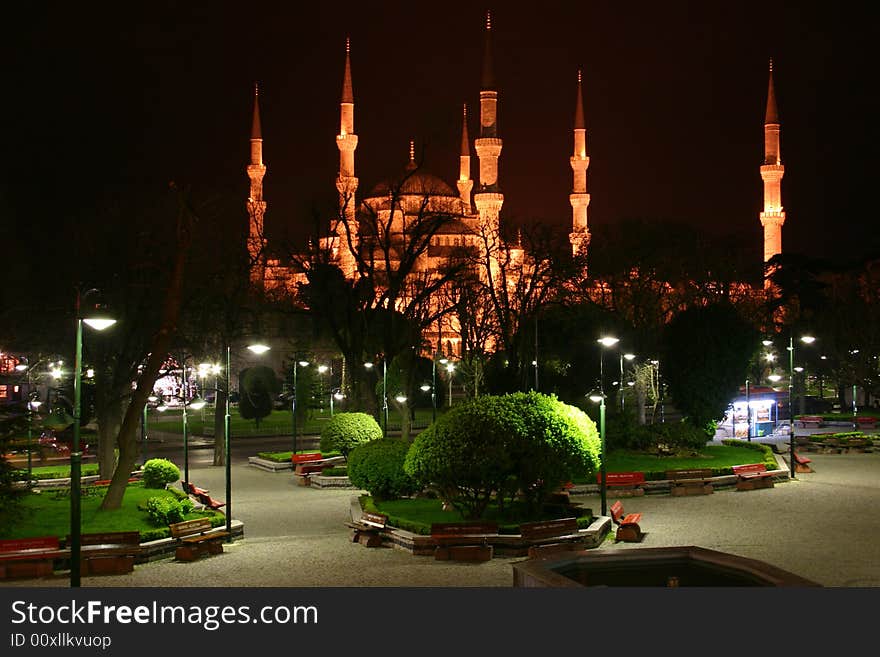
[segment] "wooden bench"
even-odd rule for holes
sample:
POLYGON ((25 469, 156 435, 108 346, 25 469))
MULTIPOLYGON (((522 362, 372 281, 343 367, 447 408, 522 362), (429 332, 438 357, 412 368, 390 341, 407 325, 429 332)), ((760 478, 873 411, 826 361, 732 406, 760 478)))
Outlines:
POLYGON ((800 422, 801 426, 805 428, 819 428, 824 426, 824 419, 820 416, 809 416, 805 415, 798 418, 797 417, 797 421, 800 422))
POLYGON ((578 529, 576 517, 568 518, 520 523, 520 533, 523 540, 534 544, 529 546, 527 555, 531 558, 562 550, 573 549, 579 546, 580 535, 578 529))
POLYGON ((711 469, 680 469, 666 471, 665 476, 670 482, 671 486, 670 491, 673 496, 678 496, 712 494, 714 490, 712 479, 713 474, 711 469))
MULTIPOLYGON (((86 575, 125 574, 133 571, 135 559, 141 552, 140 541, 140 533, 136 531, 125 531, 121 532, 87 533, 81 535, 81 574, 86 575)), ((70 538, 68 534, 66 546, 70 546, 70 538)))
POLYGON ((814 472, 810 464, 813 461, 809 458, 802 455, 796 451, 792 454, 794 455, 795 473, 809 473, 814 472))
POLYGON ((183 482, 184 491, 194 498, 203 508, 209 508, 215 511, 219 510, 227 504, 225 502, 221 502, 211 497, 208 489, 204 489, 196 486, 190 482, 183 482))
POLYGON ((387 515, 384 514, 374 513, 364 511, 358 519, 347 524, 353 530, 351 540, 367 547, 378 547, 382 545, 382 539, 381 532, 386 529, 387 523, 387 515))
POLYGON ((31 538, 0 540, 0 579, 19 577, 41 577, 53 574, 55 559, 65 556, 66 552, 60 549, 58 536, 47 536, 31 538))
MULTIPOLYGON (((644 495, 644 490, 645 476, 643 472, 606 472, 606 487, 617 489, 617 494, 624 496, 637 496, 644 495)), ((597 474, 597 483, 601 486, 601 472, 597 474)))
POLYGON ((749 464, 732 466, 733 473, 737 476, 736 489, 742 491, 752 490, 762 488, 770 488, 774 487, 773 476, 771 472, 767 471, 765 464, 761 463, 749 464))
POLYGON ((612 522, 617 526, 615 541, 639 542, 643 539, 644 534, 640 528, 640 524, 642 513, 637 513, 625 514, 622 503, 618 500, 613 503, 610 508, 612 522))
POLYGON ((856 427, 863 429, 873 429, 877 428, 877 423, 878 419, 876 417, 866 416, 857 416, 855 419, 856 427))
POLYGON ((487 561, 493 558, 494 549, 489 540, 498 536, 498 523, 484 522, 459 522, 457 523, 432 523, 431 528, 431 537, 436 546, 434 555, 436 560, 477 561, 487 561))
POLYGON ((175 559, 182 561, 192 561, 206 554, 219 554, 223 552, 223 540, 230 535, 225 531, 212 530, 210 518, 198 518, 169 525, 172 537, 178 540, 179 544, 175 552, 175 559))

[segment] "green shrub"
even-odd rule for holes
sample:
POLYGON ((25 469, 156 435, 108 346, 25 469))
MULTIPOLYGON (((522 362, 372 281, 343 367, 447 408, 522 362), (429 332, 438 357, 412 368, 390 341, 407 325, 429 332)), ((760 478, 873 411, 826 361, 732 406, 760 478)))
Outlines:
POLYGON ((355 447, 369 441, 383 438, 382 430, 374 418, 366 413, 353 412, 355 413, 339 413, 334 415, 323 429, 320 438, 320 448, 322 453, 336 450, 347 458, 350 451, 355 447))
POLYGON ((177 499, 171 496, 156 496, 148 499, 145 505, 146 511, 151 522, 157 526, 167 525, 183 521, 186 515, 192 511, 193 505, 189 499, 177 499))
POLYGON ((180 477, 180 470, 175 464, 166 459, 157 459, 149 459, 144 465, 142 479, 145 488, 164 488, 168 484, 177 481, 180 477))
POLYGON ((348 459, 348 474, 350 482, 359 488, 369 491, 372 496, 378 500, 406 497, 417 491, 419 487, 413 478, 404 472, 403 466, 410 444, 408 440, 394 439, 378 439, 357 446, 350 453, 348 459))
POLYGON ((405 461, 404 470, 423 486, 436 485, 442 496, 467 518, 479 518, 494 497, 502 506, 520 494, 532 508, 540 505, 552 491, 576 476, 586 476, 599 466, 599 437, 595 425, 584 412, 551 396, 530 392, 481 397, 451 409, 415 438, 405 461))
MULTIPOLYGON (((727 446, 738 447, 748 450, 759 452, 760 456, 749 462, 762 462, 766 465, 768 469, 776 469, 778 465, 771 447, 761 443, 751 442, 738 439, 723 439, 722 444, 727 446)), ((733 473, 731 469, 727 468, 722 474, 728 474, 733 473)))

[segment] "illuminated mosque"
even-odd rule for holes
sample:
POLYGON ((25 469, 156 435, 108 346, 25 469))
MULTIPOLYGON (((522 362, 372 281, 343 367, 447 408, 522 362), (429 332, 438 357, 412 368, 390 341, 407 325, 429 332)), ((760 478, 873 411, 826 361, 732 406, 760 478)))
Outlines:
MULTIPOLYGON (((370 258, 379 272, 384 266, 396 267, 394 258, 414 236, 413 231, 426 216, 445 217, 430 233, 429 241, 413 267, 413 276, 434 276, 463 249, 482 249, 490 254, 478 273, 482 280, 497 276, 497 258, 502 246, 508 272, 531 265, 529 255, 519 244, 504 243, 499 216, 505 199, 499 179, 499 161, 504 143, 497 126, 499 91, 493 76, 491 15, 487 13, 479 104, 479 134, 471 143, 467 125, 467 104, 463 110, 459 173, 454 187, 416 164, 414 144, 410 142, 409 159, 402 174, 370 189, 368 193, 359 198, 355 159, 359 138, 355 130, 355 103, 352 81, 350 44, 346 41, 344 74, 340 102, 340 127, 335 139, 340 158, 336 180, 338 215, 330 220, 328 235, 318 239, 319 247, 350 281, 361 275, 357 261, 376 251, 379 241, 391 246, 379 257, 370 258), (472 145, 477 157, 478 180, 472 177, 472 145)), ((249 166, 250 191, 247 206, 249 218, 248 248, 252 263, 251 282, 265 291, 295 295, 298 285, 307 282, 303 267, 267 257, 263 226, 267 206, 263 192, 263 178, 267 169, 262 156, 262 139, 258 92, 255 88, 249 166)), ((771 61, 764 129, 764 160, 760 167, 764 202, 759 218, 763 229, 763 262, 782 252, 781 230, 786 218, 781 201, 781 181, 784 172, 780 148, 780 127, 774 91, 771 61)), ((578 70, 573 130, 573 149, 568 158, 574 175, 569 200, 573 212, 569 240, 573 255, 587 257, 591 238, 588 220, 587 170, 589 166, 582 89, 582 76, 578 70)), ((460 338, 453 316, 445 333, 441 327, 424 335, 425 341, 445 353, 461 354, 460 338)))

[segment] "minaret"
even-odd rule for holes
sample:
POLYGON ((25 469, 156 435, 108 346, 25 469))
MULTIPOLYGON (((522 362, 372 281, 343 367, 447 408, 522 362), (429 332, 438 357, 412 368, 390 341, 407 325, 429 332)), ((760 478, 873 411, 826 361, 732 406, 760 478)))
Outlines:
POLYGON ((572 231, 569 236, 574 256, 585 255, 590 241, 587 212, 590 201, 590 196, 587 192, 586 178, 590 160, 586 148, 586 133, 584 117, 582 93, 582 72, 578 70, 576 106, 574 122, 574 149, 569 161, 573 171, 573 181, 572 192, 569 197, 572 210, 572 231))
MULTIPOLYGON (((781 160, 780 139, 780 124, 778 115, 773 82, 772 58, 769 65, 769 80, 767 104, 764 125, 764 161, 760 168, 760 172, 764 189, 764 207, 759 217, 764 230, 764 264, 774 256, 782 252, 781 230, 785 220, 781 196, 781 180, 784 174, 784 167, 781 160)), ((765 287, 769 286, 769 279, 765 279, 765 287)))
POLYGON ((473 183, 470 177, 470 149, 467 125, 467 105, 463 104, 463 118, 460 157, 460 172, 457 185, 464 208, 464 213, 469 214, 472 212, 471 207, 471 194, 473 183))
POLYGON ((475 148, 479 162, 480 177, 478 191, 474 196, 474 203, 480 216, 480 224, 492 234, 497 234, 499 226, 499 215, 504 199, 498 184, 498 161, 502 148, 502 140, 497 137, 497 109, 498 93, 494 80, 491 53, 491 15, 487 10, 486 21, 485 44, 480 100, 480 136, 475 141, 475 148))
POLYGON ((356 271, 356 261, 350 246, 357 247, 358 236, 355 215, 356 206, 355 195, 359 180, 355 177, 354 154, 359 140, 354 131, 354 102, 351 75, 350 52, 350 41, 347 37, 343 85, 340 106, 340 133, 335 137, 340 156, 339 169, 336 185, 338 191, 340 220, 336 224, 336 243, 339 265, 346 277, 352 278, 356 271))
POLYGON ((262 156, 262 142, 258 92, 258 87, 255 83, 254 92, 254 104, 250 142, 251 146, 251 154, 250 163, 247 167, 247 174, 250 180, 250 191, 247 203, 247 209, 249 217, 248 249, 251 266, 251 282, 260 286, 263 282, 265 267, 265 256, 264 219, 266 204, 263 198, 263 180, 266 170, 262 156))

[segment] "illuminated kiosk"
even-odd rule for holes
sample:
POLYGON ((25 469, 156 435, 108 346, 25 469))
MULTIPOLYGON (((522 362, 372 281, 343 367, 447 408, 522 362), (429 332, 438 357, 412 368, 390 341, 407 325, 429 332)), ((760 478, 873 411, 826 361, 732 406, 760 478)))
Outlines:
POLYGON ((780 402, 784 402, 784 393, 780 392, 768 387, 752 387, 748 395, 742 394, 732 401, 722 425, 729 432, 729 436, 740 439, 749 439, 755 437, 763 437, 773 434, 778 424, 780 402))
POLYGON ((513 564, 513 587, 562 587, 566 588, 597 587, 788 587, 817 587, 821 585, 761 561, 694 546, 683 547, 637 548, 622 550, 593 550, 561 553, 552 557, 531 559, 513 564))

